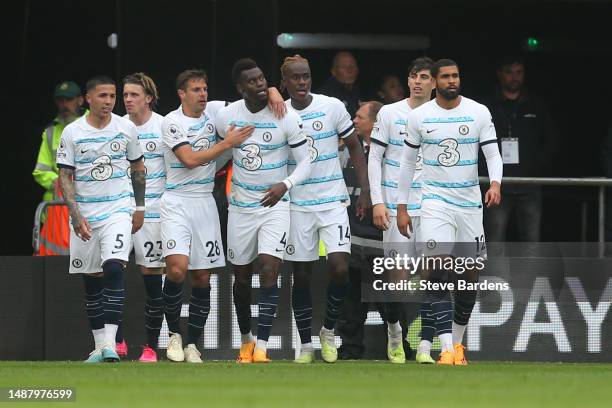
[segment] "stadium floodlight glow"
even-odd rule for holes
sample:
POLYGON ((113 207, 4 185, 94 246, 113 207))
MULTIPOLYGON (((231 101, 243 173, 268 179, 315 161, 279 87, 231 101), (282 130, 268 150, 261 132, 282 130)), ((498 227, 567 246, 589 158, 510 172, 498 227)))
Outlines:
POLYGON ((277 36, 277 45, 282 48, 289 49, 357 49, 380 50, 424 50, 430 48, 431 42, 429 37, 424 35, 400 35, 366 34, 326 33, 282 33, 277 36))

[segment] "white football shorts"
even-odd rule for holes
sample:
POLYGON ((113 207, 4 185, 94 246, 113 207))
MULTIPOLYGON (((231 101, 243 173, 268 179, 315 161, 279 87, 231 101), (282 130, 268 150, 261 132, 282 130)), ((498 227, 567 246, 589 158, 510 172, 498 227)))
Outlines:
POLYGON ((227 231, 228 249, 228 261, 236 265, 245 265, 250 263, 260 254, 266 254, 282 259, 284 258, 290 226, 290 212, 289 205, 277 206, 260 209, 256 212, 243 213, 229 210, 227 231))
POLYGON ((426 256, 447 255, 470 257, 482 257, 486 259, 486 248, 483 224, 483 215, 482 210, 475 212, 467 212, 457 211, 453 208, 435 203, 431 205, 424 201, 421 211, 420 235, 418 239, 418 246, 426 256))
POLYGON ((165 263, 163 260, 163 249, 161 237, 161 222, 146 222, 146 220, 141 229, 132 236, 136 264, 148 268, 157 268, 164 267, 165 263))
POLYGON ((346 207, 338 207, 327 210, 307 212, 303 211, 291 211, 291 224, 285 259, 292 261, 308 262, 319 260, 319 240, 323 241, 327 253, 342 252, 350 254, 351 248, 351 239, 349 221, 348 215, 346 207))
POLYGON ((76 235, 71 225, 70 232, 70 262, 69 273, 73 274, 80 273, 84 273, 88 274, 102 272, 102 266, 107 260, 116 259, 128 262, 132 244, 132 237, 131 233, 132 225, 132 220, 129 214, 121 213, 117 213, 112 215, 101 225, 95 227, 92 231, 92 238, 88 241, 84 241, 76 235))
POLYGON ((387 257, 394 257, 397 255, 403 256, 404 255, 411 257, 417 256, 417 248, 416 243, 418 242, 420 235, 420 216, 415 216, 411 217, 412 223, 412 232, 409 239, 400 233, 397 224, 397 216, 390 216, 390 223, 389 228, 385 231, 383 231, 383 243, 384 255, 387 257))
POLYGON ((188 269, 191 270, 215 268, 225 266, 225 262, 220 225, 216 203, 212 195, 201 197, 191 197, 165 193, 162 197, 161 204, 161 231, 162 251, 164 257, 176 254, 184 255, 189 257, 188 269))

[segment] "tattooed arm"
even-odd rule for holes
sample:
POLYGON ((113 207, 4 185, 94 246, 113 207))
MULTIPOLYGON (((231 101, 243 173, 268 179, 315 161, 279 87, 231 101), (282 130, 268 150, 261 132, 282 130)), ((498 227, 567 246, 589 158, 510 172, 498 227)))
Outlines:
MULTIPOLYGON (((145 196, 146 182, 144 161, 142 159, 132 162, 130 166, 132 185, 135 198, 136 207, 144 208, 145 204, 145 196)), ((133 214, 132 225, 132 234, 138 231, 142 226, 144 222, 144 210, 138 210, 133 214)))
POLYGON ((64 200, 67 205, 68 206, 72 225, 77 236, 87 242, 91 237, 91 228, 87 220, 83 217, 81 215, 77 206, 75 196, 75 189, 73 177, 75 169, 61 166, 59 170, 59 181, 64 200))

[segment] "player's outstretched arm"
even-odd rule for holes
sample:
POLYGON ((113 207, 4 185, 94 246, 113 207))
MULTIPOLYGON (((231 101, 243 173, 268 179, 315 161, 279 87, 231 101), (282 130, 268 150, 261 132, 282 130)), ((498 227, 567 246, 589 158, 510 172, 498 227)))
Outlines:
POLYGON ((243 143, 254 132, 255 126, 248 126, 237 128, 232 124, 226 133, 225 138, 214 144, 211 148, 198 151, 193 151, 191 147, 188 143, 177 145, 174 149, 175 154, 182 164, 191 169, 214 160, 225 151, 243 143))
POLYGON ((415 170, 419 146, 411 145, 409 142, 405 141, 406 147, 405 145, 400 164, 399 191, 397 217, 398 228, 401 234, 409 238, 412 231, 412 225, 410 217, 407 211, 407 207, 410 191, 415 170))
POLYGON ((373 142, 370 146, 370 149, 368 157, 368 176, 370 187, 370 194, 373 207, 373 224, 379 229, 384 231, 388 229, 390 221, 390 214, 384 203, 381 186, 382 176, 382 161, 386 147, 380 142, 374 142, 375 139, 371 139, 373 142))
POLYGON ((130 163, 130 171, 136 206, 136 210, 133 215, 132 220, 132 234, 136 233, 142 226, 144 222, 145 204, 146 176, 146 172, 143 159, 138 160, 130 163))
POLYGON ((75 197, 75 189, 73 177, 74 175, 74 168, 64 167, 60 165, 59 173, 60 185, 64 201, 68 207, 71 219, 72 225, 76 235, 85 241, 88 241, 91 237, 92 230, 87 220, 80 214, 75 197))
POLYGON ((371 208, 372 204, 370 196, 370 184, 368 180, 368 167, 361 142, 355 133, 354 133, 343 139, 348 149, 351 160, 355 168, 356 173, 361 189, 359 197, 356 204, 356 213, 359 219, 363 219, 368 209, 371 208))
POLYGON ((499 152, 497 141, 494 139, 481 144, 481 148, 485 157, 490 181, 490 187, 485 195, 485 205, 489 208, 499 205, 501 201, 501 182, 503 174, 503 161, 499 152))
POLYGON ((293 173, 283 181, 272 186, 266 193, 260 202, 265 207, 272 207, 281 199, 286 192, 294 186, 304 181, 310 175, 311 169, 311 164, 306 139, 303 140, 294 145, 289 145, 292 149, 292 153, 297 163, 293 173))
POLYGON ((287 107, 283 98, 280 92, 274 87, 269 87, 267 91, 268 93, 268 105, 278 119, 280 119, 284 117, 287 111, 287 107))

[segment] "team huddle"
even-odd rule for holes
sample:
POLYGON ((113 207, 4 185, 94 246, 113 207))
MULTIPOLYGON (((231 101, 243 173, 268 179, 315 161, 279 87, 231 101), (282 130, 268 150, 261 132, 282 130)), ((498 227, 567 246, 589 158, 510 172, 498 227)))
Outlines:
MULTIPOLYGON (((147 339, 139 361, 156 363, 158 338, 165 316, 170 336, 165 356, 172 361, 203 362, 197 346, 210 312, 210 271, 231 262, 234 275, 233 300, 242 339, 237 363, 268 363, 267 345, 277 308, 279 269, 283 261, 290 261, 293 273, 292 306, 301 344, 296 363, 312 363, 315 359, 311 328, 312 317, 311 276, 314 262, 319 259, 319 242, 325 245, 329 275, 325 321, 319 333, 322 360, 332 364, 338 357, 334 333, 349 286, 350 228, 347 210, 350 200, 339 159, 338 145, 345 144, 362 190, 355 207, 360 218, 373 206, 374 225, 383 231, 384 254, 418 253, 418 242, 475 243, 479 254, 486 252, 477 166, 479 145, 486 159, 491 185, 485 196, 485 206, 499 205, 502 163, 490 114, 484 106, 461 95, 458 65, 450 60, 415 59, 409 71, 410 98, 381 108, 373 129, 368 160, 345 105, 337 99, 311 92, 312 80, 308 61, 298 55, 286 58, 281 68, 282 85, 290 97, 286 102, 275 88, 269 88, 263 72, 252 59, 239 59, 232 68, 232 78, 241 99, 235 102, 209 101, 206 72, 187 69, 177 76, 176 89, 182 105, 164 117, 154 111, 159 94, 152 79, 140 72, 123 79, 123 99, 127 113, 124 118, 112 113, 116 99, 115 81, 103 76, 93 78, 85 85, 90 112, 64 128, 57 154, 61 189, 71 217, 70 272, 83 275, 87 314, 96 346, 85 362, 120 361, 116 340, 124 302, 123 274, 132 248, 146 288, 145 323, 147 339), (217 204, 212 195, 216 171, 230 161, 232 166, 227 227, 227 252, 223 246, 217 204), (251 327, 251 289, 254 261, 258 260, 260 286, 256 338, 251 327), (189 273, 191 291, 186 333, 180 326, 184 283, 189 273)), ((433 289, 424 294, 421 306, 422 331, 416 357, 418 363, 431 364, 432 338, 437 334, 443 347, 438 364, 467 365, 462 340, 476 297, 476 290, 457 293, 433 289)), ((399 303, 387 303, 388 354, 391 363, 405 363, 399 303)), ((442 247, 428 249, 426 256, 453 256, 453 249, 442 247)), ((432 281, 443 281, 449 277, 436 270, 419 272, 432 281)))

